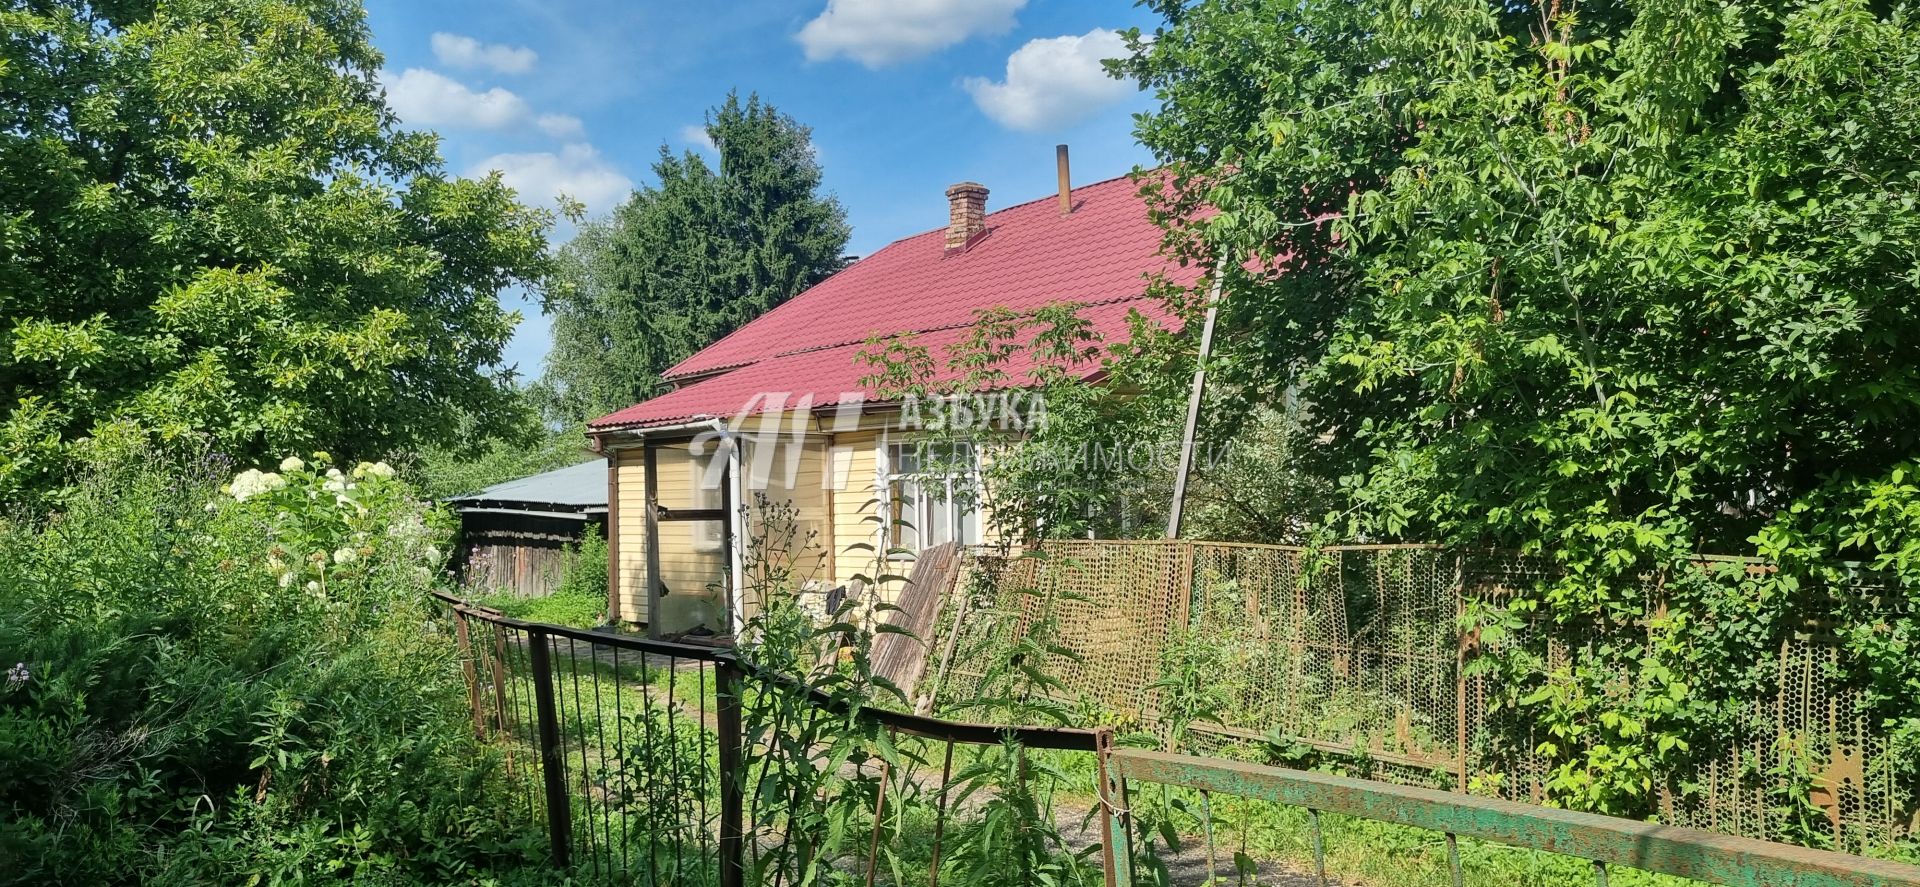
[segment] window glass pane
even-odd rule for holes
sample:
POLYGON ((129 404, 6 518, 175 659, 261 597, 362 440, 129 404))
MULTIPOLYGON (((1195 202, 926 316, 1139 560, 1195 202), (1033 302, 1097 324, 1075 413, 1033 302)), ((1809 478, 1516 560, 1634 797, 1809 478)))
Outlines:
POLYGON ((978 474, 977 454, 971 443, 890 443, 887 449, 889 490, 894 500, 888 547, 914 552, 954 541, 972 545, 978 542, 977 518, 971 502, 970 485, 978 474))
POLYGON ((910 444, 892 444, 890 448, 890 472, 895 475, 914 474, 920 470, 919 458, 915 447, 910 444))
POLYGON ((970 496, 962 496, 956 506, 959 514, 958 519, 957 535, 960 542, 964 545, 974 545, 980 542, 977 524, 976 512, 970 496))
POLYGON ((911 480, 898 479, 891 485, 890 522, 890 536, 889 549, 919 550, 917 525, 921 523, 919 513, 918 504, 921 500, 917 484, 911 480))
POLYGON ((658 524, 661 594, 650 620, 661 635, 673 635, 693 631, 715 634, 727 632, 729 603, 728 593, 729 559, 718 543, 708 543, 721 537, 720 521, 666 521, 658 524))
POLYGON ((945 495, 931 498, 921 510, 925 517, 922 532, 923 541, 922 548, 932 547, 951 541, 953 529, 953 511, 952 504, 945 495))
POLYGON ((718 509, 724 507, 722 484, 722 465, 712 452, 690 458, 694 507, 704 509, 718 509))

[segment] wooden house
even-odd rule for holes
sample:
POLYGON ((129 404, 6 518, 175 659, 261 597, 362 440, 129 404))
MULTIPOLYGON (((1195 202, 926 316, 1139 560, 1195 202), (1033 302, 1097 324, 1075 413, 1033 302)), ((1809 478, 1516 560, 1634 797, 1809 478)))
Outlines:
POLYGON ((980 453, 968 453, 937 475, 921 470, 914 451, 915 430, 898 403, 881 402, 863 381, 874 369, 859 358, 874 338, 906 335, 936 353, 967 335, 982 310, 999 307, 1023 312, 1070 301, 1098 335, 1124 340, 1133 312, 1168 327, 1176 323, 1147 285, 1155 274, 1189 286, 1200 270, 1173 265, 1160 254, 1162 232, 1150 219, 1137 182, 1124 177, 1070 190, 1063 162, 1059 194, 989 213, 986 187, 968 181, 947 189, 947 225, 893 242, 747 324, 665 372, 673 390, 590 423, 593 448, 604 455, 608 490, 610 615, 619 622, 646 625, 652 635, 727 634, 753 608, 754 567, 785 534, 762 526, 767 511, 783 511, 797 526, 785 556, 807 560, 795 570, 809 590, 829 596, 863 576, 908 572, 887 553, 991 540, 1001 533, 993 515, 978 513, 950 491, 958 473, 976 472, 980 453))

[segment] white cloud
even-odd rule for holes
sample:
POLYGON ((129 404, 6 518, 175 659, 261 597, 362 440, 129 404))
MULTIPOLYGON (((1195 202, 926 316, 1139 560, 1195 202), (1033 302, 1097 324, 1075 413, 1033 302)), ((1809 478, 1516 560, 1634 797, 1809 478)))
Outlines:
POLYGON ((404 122, 414 127, 432 127, 439 126, 487 129, 505 129, 522 123, 531 112, 527 104, 515 93, 496 87, 483 92, 477 92, 454 80, 431 70, 410 67, 395 78, 382 74, 389 104, 404 122))
POLYGON ((576 116, 564 114, 544 114, 539 116, 536 122, 539 128, 548 135, 557 139, 578 139, 584 136, 585 130, 582 121, 576 116))
POLYGON ((875 68, 942 49, 977 35, 1002 33, 1014 27, 1016 14, 1027 0, 828 0, 826 8, 796 35, 809 60, 820 61, 843 55, 875 68))
POLYGON ((680 139, 684 144, 710 152, 717 152, 718 149, 704 125, 691 124, 682 127, 679 132, 680 139))
POLYGON ((533 69, 538 54, 532 49, 501 44, 485 44, 471 37, 437 31, 431 37, 431 47, 436 57, 442 64, 463 69, 483 69, 512 74, 525 73, 533 69))
POLYGON ((1008 57, 1005 80, 999 83, 986 78, 968 78, 963 85, 984 113, 1004 125, 1025 131, 1069 126, 1136 91, 1132 82, 1110 78, 1101 65, 1102 59, 1126 55, 1124 40, 1114 31, 1097 28, 1084 35, 1034 39, 1008 57))
POLYGON ((492 170, 499 170, 505 183, 516 190, 522 202, 537 205, 549 204, 559 195, 564 194, 585 204, 591 212, 602 211, 623 200, 632 189, 634 183, 610 163, 590 144, 575 143, 564 146, 559 153, 547 152, 498 154, 475 164, 469 172, 470 176, 481 176, 492 170))

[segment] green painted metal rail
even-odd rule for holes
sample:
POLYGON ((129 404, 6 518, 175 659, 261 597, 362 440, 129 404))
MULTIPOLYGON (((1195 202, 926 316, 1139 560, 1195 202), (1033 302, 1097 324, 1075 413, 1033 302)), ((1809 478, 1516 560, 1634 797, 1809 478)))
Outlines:
POLYGON ((1337 813, 1595 861, 1597 882, 1604 885, 1606 866, 1618 866, 1685 877, 1733 887, 1861 887, 1868 885, 1920 885, 1920 866, 1658 824, 1298 770, 1116 747, 1109 752, 1108 766, 1125 780, 1165 784, 1277 802, 1319 812, 1337 813))

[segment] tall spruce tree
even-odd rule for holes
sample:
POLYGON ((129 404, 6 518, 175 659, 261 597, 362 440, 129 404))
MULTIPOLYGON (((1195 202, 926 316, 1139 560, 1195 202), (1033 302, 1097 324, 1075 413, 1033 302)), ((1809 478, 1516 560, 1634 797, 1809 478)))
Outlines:
POLYGON ((551 303, 553 344, 542 381, 554 420, 582 421, 646 398, 661 390, 660 372, 839 269, 850 230, 838 200, 821 192, 821 170, 811 147, 809 129, 757 97, 732 94, 707 116, 705 129, 718 154, 718 170, 694 150, 676 154, 663 145, 653 170, 660 184, 638 190, 605 221, 587 225, 561 253, 561 286, 551 303))

